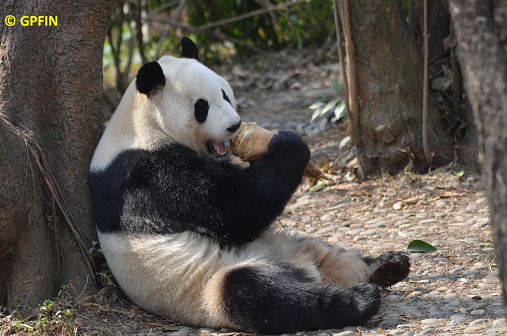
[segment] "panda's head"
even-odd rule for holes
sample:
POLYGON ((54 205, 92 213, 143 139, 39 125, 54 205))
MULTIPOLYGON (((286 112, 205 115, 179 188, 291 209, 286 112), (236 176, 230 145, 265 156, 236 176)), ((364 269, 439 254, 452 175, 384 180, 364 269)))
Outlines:
POLYGON ((183 145, 196 151, 199 155, 220 158, 226 155, 225 143, 235 134, 241 123, 240 117, 236 112, 236 103, 233 92, 227 81, 199 62, 198 49, 194 43, 188 38, 184 37, 181 42, 182 50, 182 58, 167 56, 160 58, 158 62, 149 62, 141 67, 136 77, 136 89, 141 96, 144 113, 151 113, 157 126, 167 135, 169 140, 183 145))

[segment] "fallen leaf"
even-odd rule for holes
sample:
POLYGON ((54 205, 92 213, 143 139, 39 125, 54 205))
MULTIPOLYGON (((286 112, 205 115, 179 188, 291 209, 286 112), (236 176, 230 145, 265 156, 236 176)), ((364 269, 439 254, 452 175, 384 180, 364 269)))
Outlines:
POLYGON ((421 200, 422 199, 417 198, 419 197, 413 197, 415 198, 411 198, 403 200, 403 202, 404 202, 408 204, 415 204, 421 200))
POLYGON ((347 190, 353 186, 354 185, 350 183, 346 183, 344 184, 343 184, 332 186, 329 188, 332 190, 347 190))
POLYGON ((155 322, 146 322, 146 320, 142 319, 139 323, 143 325, 152 326, 163 327, 166 325, 161 323, 155 322))

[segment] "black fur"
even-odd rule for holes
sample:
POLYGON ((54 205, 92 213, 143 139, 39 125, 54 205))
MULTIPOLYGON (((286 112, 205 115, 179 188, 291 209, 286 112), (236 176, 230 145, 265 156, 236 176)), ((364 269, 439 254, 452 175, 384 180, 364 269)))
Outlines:
POLYGON ((222 88, 223 98, 223 99, 227 101, 228 103, 232 105, 232 104, 229 98, 223 89, 222 88))
POLYGON ((148 62, 140 68, 136 77, 136 87, 139 92, 145 94, 149 96, 155 88, 160 87, 164 87, 166 83, 165 75, 162 68, 158 62, 148 62))
POLYGON ((281 214, 286 204, 301 181, 303 172, 310 157, 310 150, 300 137, 291 132, 282 131, 271 140, 267 152, 260 157, 255 165, 247 168, 241 168, 234 164, 201 158, 194 152, 180 145, 172 144, 154 151, 140 150, 129 150, 122 153, 103 171, 91 172, 89 179, 98 230, 102 232, 113 232, 124 231, 132 233, 159 234, 192 231, 219 242, 222 247, 230 247, 253 241, 281 214))
POLYGON ((187 37, 183 37, 181 41, 182 52, 181 55, 182 58, 188 58, 195 59, 199 62, 199 51, 197 47, 193 41, 191 39, 187 37))
POLYGON ((241 125, 241 121, 237 122, 239 123, 233 125, 228 128, 227 129, 228 132, 233 133, 237 131, 240 127, 241 125))
POLYGON ((209 109, 209 105, 207 101, 203 99, 199 99, 194 105, 194 116, 197 122, 200 124, 205 122, 207 118, 209 109))
POLYGON ((349 325, 361 325, 378 312, 381 304, 380 292, 377 285, 369 284, 359 284, 349 289, 345 289, 322 282, 317 282, 305 275, 304 271, 287 264, 263 263, 258 266, 245 266, 241 268, 234 269, 226 274, 224 281, 223 302, 226 315, 233 323, 243 326, 248 332, 266 334, 274 334, 289 333, 306 330, 337 328, 349 325))

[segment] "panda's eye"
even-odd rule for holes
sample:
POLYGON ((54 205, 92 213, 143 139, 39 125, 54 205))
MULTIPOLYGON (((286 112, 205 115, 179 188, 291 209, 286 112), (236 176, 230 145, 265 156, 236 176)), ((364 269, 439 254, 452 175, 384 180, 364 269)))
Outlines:
POLYGON ((223 99, 227 101, 228 103, 232 105, 230 100, 229 98, 223 89, 222 88, 223 98, 223 99))
POLYGON ((205 122, 207 118, 209 107, 209 105, 207 101, 203 99, 200 99, 195 103, 194 108, 194 115, 196 120, 199 124, 205 122))

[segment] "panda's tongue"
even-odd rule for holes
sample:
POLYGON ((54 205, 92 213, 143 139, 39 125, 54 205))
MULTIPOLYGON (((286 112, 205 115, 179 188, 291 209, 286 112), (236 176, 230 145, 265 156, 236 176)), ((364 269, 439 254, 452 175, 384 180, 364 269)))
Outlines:
POLYGON ((218 155, 222 155, 226 153, 227 151, 224 142, 220 142, 214 141, 212 140, 211 142, 215 151, 218 155))

